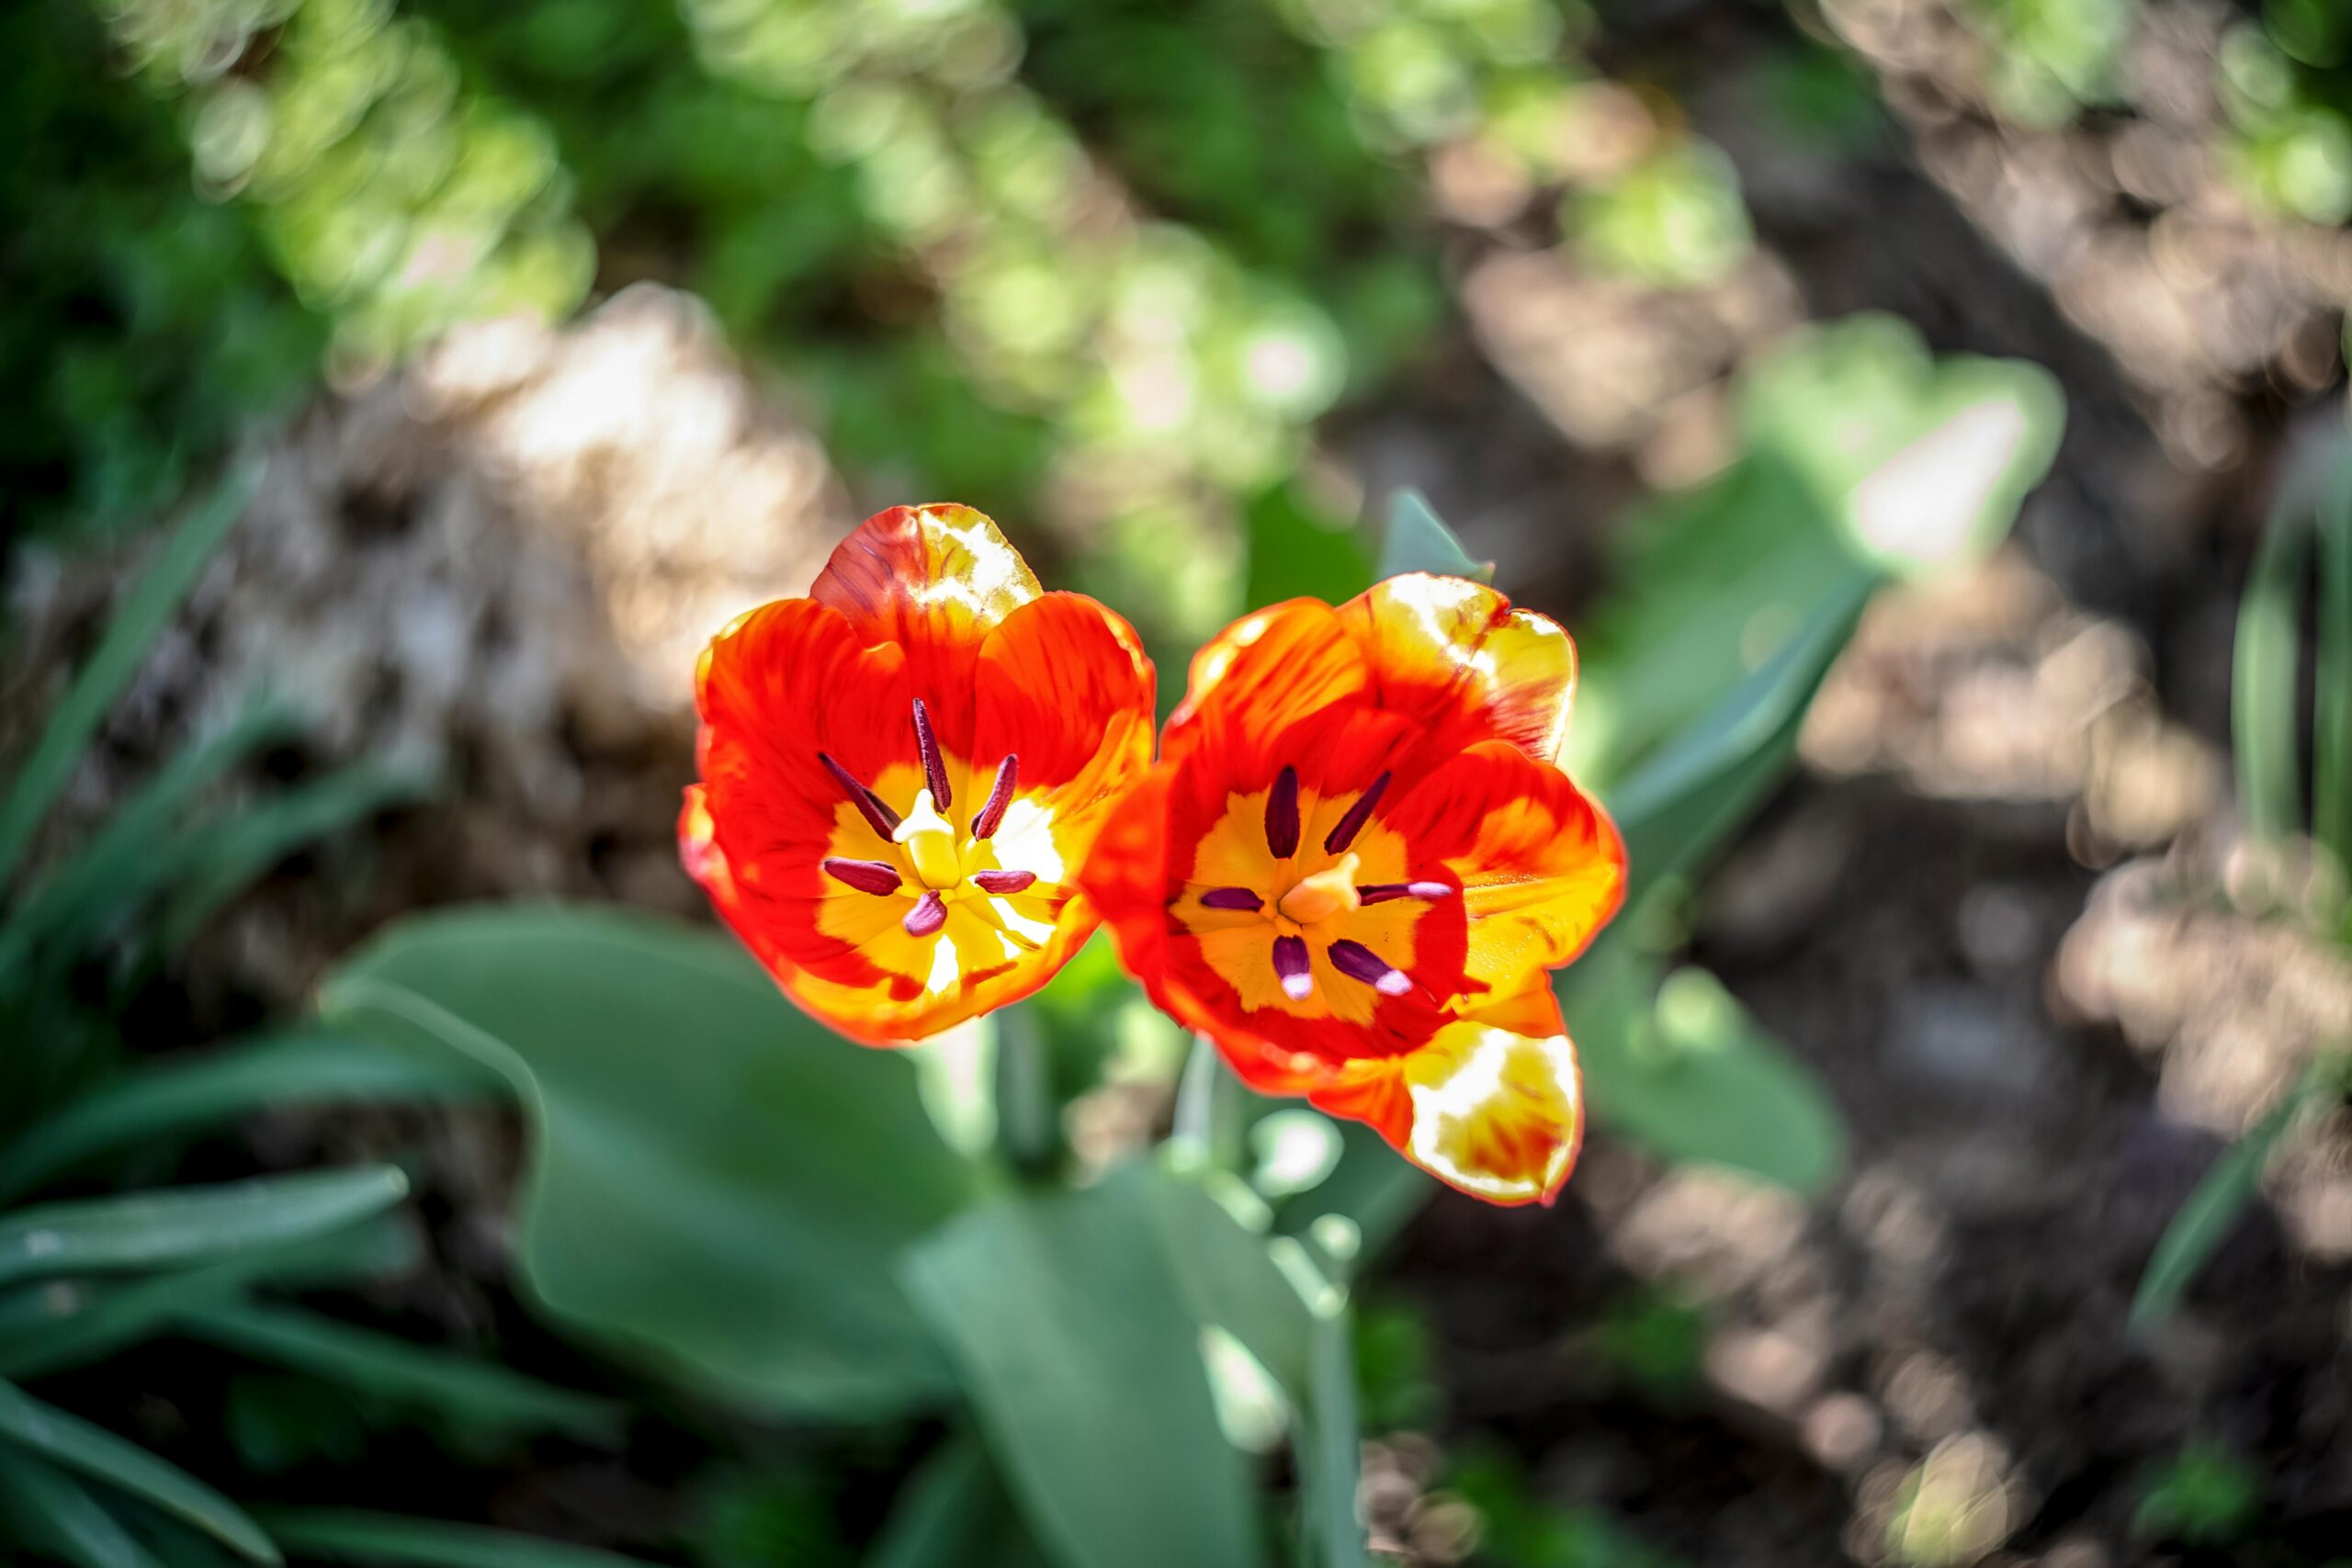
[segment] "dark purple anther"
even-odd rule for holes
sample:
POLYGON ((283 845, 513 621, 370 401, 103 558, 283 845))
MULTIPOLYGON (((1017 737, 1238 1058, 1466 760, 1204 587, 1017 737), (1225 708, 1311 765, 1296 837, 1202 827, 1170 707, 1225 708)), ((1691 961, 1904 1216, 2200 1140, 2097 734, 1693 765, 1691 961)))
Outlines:
POLYGON ((1279 860, 1294 855, 1298 846, 1300 830, 1297 774, 1293 767, 1284 766, 1271 789, 1265 810, 1265 831, 1270 851, 1279 860))
POLYGON ((1312 986, 1307 945, 1301 937, 1277 936, 1273 944, 1272 954, 1273 965, 1284 994, 1293 1000, 1303 1000, 1311 993, 1312 986))
POLYGON ((1363 829, 1391 780, 1390 773, 1383 771, 1350 807, 1324 841, 1325 852, 1335 854, 1345 852, 1363 829))
POLYGON ((820 862, 823 870, 836 880, 858 891, 877 896, 886 896, 896 892, 901 887, 901 878, 896 868, 887 863, 829 857, 820 862))
POLYGON ((1036 873, 1016 869, 1000 869, 976 872, 969 874, 968 880, 984 891, 996 896, 1008 896, 1024 891, 1037 881, 1036 873))
POLYGON ((887 840, 893 835, 900 823, 899 817, 844 767, 827 753, 819 752, 819 760, 876 832, 887 840))
POLYGON ((1364 945, 1352 940, 1341 940, 1332 943, 1328 950, 1328 955, 1334 968, 1352 978, 1370 985, 1383 996, 1400 997, 1412 990, 1412 982, 1406 974, 1390 966, 1364 945))
POLYGON ((947 917, 946 906, 938 891, 927 891, 902 920, 902 926, 909 935, 920 938, 933 935, 944 926, 947 917))
POLYGON ((1357 887, 1360 904, 1368 905, 1406 897, 1426 900, 1435 900, 1450 896, 1453 890, 1448 884, 1436 881, 1419 881, 1404 884, 1363 885, 1357 887))
POLYGON ((1201 896, 1200 901, 1204 908, 1230 910, 1258 911, 1261 907, 1261 899, 1256 892, 1247 887, 1225 886, 1212 889, 1201 896))
POLYGON ((924 705, 921 699, 914 699, 912 706, 914 726, 922 761, 935 809, 944 813, 951 804, 950 791, 943 756, 937 742, 924 705))
POLYGON ((975 840, 989 840, 998 829, 1011 803, 1017 784, 1018 771, 1018 754, 1008 754, 1000 764, 992 787, 980 811, 971 823, 971 834, 975 840))

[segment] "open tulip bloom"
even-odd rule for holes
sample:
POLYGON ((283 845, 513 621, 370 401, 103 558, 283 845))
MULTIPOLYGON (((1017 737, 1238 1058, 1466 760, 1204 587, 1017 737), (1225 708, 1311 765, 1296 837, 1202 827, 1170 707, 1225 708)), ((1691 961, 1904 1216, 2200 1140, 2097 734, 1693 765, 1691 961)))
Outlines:
POLYGON ((1170 1016, 1212 1039, 1245 1082, 1370 1124, 1411 1161, 1462 1190, 1497 1203, 1549 1201, 1567 1177, 1583 1126, 1576 1065, 1548 975, 1577 955, 1619 906, 1624 884, 1624 851, 1612 825, 1557 765, 1575 686, 1575 648, 1561 627, 1473 581, 1417 573, 1386 581, 1340 608, 1300 599, 1248 615, 1193 659, 1189 693, 1164 731, 1160 763, 1134 788, 1097 842, 1080 882, 1115 932, 1124 963, 1170 1016))
POLYGON ((964 506, 895 508, 869 519, 838 547, 806 597, 776 601, 737 618, 705 650, 697 674, 700 784, 688 789, 679 828, 684 862, 724 919, 797 1003, 837 1032, 870 1044, 912 1042, 1034 992, 1080 948, 1099 922, 1076 887, 1076 874, 1114 798, 1148 765, 1154 709, 1152 671, 1130 626, 1093 599, 1046 592, 989 519, 964 506))
POLYGON ((701 783, 688 790, 680 829, 684 861, 728 922, 799 1005, 840 1032, 874 1044, 916 1040, 1035 991, 1108 919, 1125 966, 1173 1019, 1211 1040, 1247 1084, 1366 1122, 1422 1168, 1490 1202, 1549 1201, 1573 1167, 1583 1127, 1576 1061, 1548 981, 1614 913, 1625 885, 1623 848, 1608 818, 1557 765, 1576 681, 1575 647, 1561 627, 1473 581, 1418 574, 1390 579, 1340 607, 1300 599, 1248 615, 1203 649, 1151 764, 1152 673, 1128 625, 1091 598, 1045 592, 990 521, 967 508, 934 506, 878 513, 842 543, 806 598, 777 601, 741 617, 710 644, 698 674, 701 783))

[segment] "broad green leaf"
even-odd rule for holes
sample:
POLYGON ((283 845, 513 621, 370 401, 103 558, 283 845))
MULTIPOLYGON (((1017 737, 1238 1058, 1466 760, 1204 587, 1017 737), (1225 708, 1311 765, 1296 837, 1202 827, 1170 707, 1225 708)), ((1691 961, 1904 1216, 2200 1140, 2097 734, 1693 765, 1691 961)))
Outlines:
POLYGON ((186 1266, 276 1247, 366 1219, 397 1203, 408 1190, 405 1177, 393 1167, 372 1167, 264 1178, 222 1184, 42 1205, 20 1211, 0 1224, 0 1282, 85 1272, 186 1266))
POLYGON ((1037 1537, 1061 1568, 1244 1568, 1261 1560, 1247 1467, 1220 1432, 1202 1360, 1199 1337, 1157 1233, 1145 1186, 1117 1179, 1079 1192, 1001 1199, 964 1215, 907 1254, 902 1269, 916 1305, 954 1359, 1000 1462, 1037 1537))
POLYGON ((1841 1117, 1816 1077, 1758 1027, 1711 974, 1686 968, 1660 982, 1656 967, 1612 937, 1557 977, 1556 985, 1583 1072, 1585 1101, 1598 1125, 1672 1162, 1718 1165, 1743 1171, 1811 1198, 1826 1190, 1843 1165, 1846 1139, 1841 1117))
POLYGON ((1489 584, 1493 580, 1494 563, 1476 561, 1463 547, 1458 539, 1418 490, 1404 489, 1393 495, 1376 574, 1381 580, 1414 571, 1466 578, 1489 584))
POLYGON ((367 1279, 396 1276, 414 1268, 420 1254, 415 1235, 395 1214, 208 1266, 129 1280, 63 1280, 27 1285, 0 1296, 0 1375, 21 1381, 94 1362, 167 1331, 194 1305, 232 1298, 253 1284, 294 1289, 346 1285, 367 1279))
POLYGON ((1306 596, 1338 604, 1362 592, 1374 579, 1373 565, 1357 533, 1341 520, 1322 515, 1296 480, 1287 480, 1252 496, 1243 515, 1248 558, 1244 604, 1254 608, 1306 596))
POLYGON ((0 1148, 0 1198, 13 1198, 99 1155, 204 1130, 266 1108, 335 1100, 384 1100, 475 1099, 502 1092, 502 1080, 462 1060, 430 1061, 376 1043, 311 1030, 224 1045, 141 1066, 87 1091, 0 1148))
POLYGON ((418 799, 430 793, 435 782, 430 773, 407 766, 365 760, 326 776, 237 808, 218 824, 209 824, 186 857, 186 874, 163 912, 158 942, 166 952, 187 944, 222 906, 294 851, 381 809, 418 799))
POLYGON ((1870 579, 1856 572, 1844 579, 1813 609, 1804 624, 1770 660, 1734 686, 1715 705, 1656 753, 1606 796, 1628 854, 1627 910, 1669 875, 1689 871, 1727 840, 1779 784, 1792 761, 1804 714, 1838 653, 1844 649, 1871 589, 1870 579))
POLYGON ((517 1269, 530 1293, 558 1322, 604 1339, 736 1407, 842 1418, 882 1416, 945 1395, 951 1375, 891 1274, 895 1256, 970 1200, 977 1174, 944 1145, 923 1112, 908 1060, 838 1040, 796 1010, 732 942, 666 920, 616 910, 506 908, 436 914, 401 923, 342 966, 322 988, 321 1009, 334 1027, 429 1054, 454 1051, 505 1077, 521 1100, 533 1134, 517 1224, 517 1269))
POLYGON ((281 1546, 307 1560, 418 1566, 422 1568, 627 1568, 639 1560, 499 1529, 393 1515, 352 1510, 280 1509, 261 1513, 268 1531, 281 1546))
POLYGON ((1306 1512, 1306 1536, 1319 1550, 1323 1568, 1361 1568, 1366 1562, 1364 1531, 1357 1517, 1362 1438, 1357 1398, 1352 1314, 1345 1309, 1317 1316, 1314 1329, 1306 1435, 1298 1461, 1308 1481, 1306 1512))
POLYGON ((160 1568, 158 1561, 101 1502, 72 1476, 20 1450, 0 1463, 0 1522, 21 1541, 82 1568, 160 1568))
POLYGON ((178 1314, 178 1324, 189 1336, 265 1362, 311 1374, 334 1384, 402 1406, 432 1410, 471 1427, 513 1432, 560 1431, 587 1441, 610 1442, 621 1428, 625 1411, 611 1403, 521 1375, 493 1362, 422 1347, 298 1309, 241 1301, 198 1300, 178 1314))
POLYGON ((2301 829, 2298 701, 2301 600, 2311 538, 2301 513, 2305 487, 2292 484, 2270 516, 2240 605, 2233 654, 2232 714, 2241 807, 2249 829, 2256 837, 2276 840, 2294 834, 2301 829))
POLYGON ((902 1486, 888 1518, 863 1561, 865 1568, 1044 1568, 1045 1559, 1026 1535, 980 1440, 960 1432, 941 1445, 902 1486))
POLYGON ((2319 528, 2319 604, 2315 680, 2313 836, 2335 855, 2339 868, 2352 873, 2352 445, 2338 451, 2326 490, 2319 528))
POLYGON ((2168 1318, 2177 1309, 2188 1285, 2258 1193, 2262 1175, 2275 1148, 2302 1116, 2330 1097, 2342 1095, 2346 1079, 2345 1064, 2332 1058, 2315 1062, 2301 1080, 2242 1139, 2224 1152, 2199 1182, 2159 1238, 2133 1296, 2128 1321, 2133 1329, 2145 1329, 2168 1318))
MULTIPOLYGON (((12 1444, 64 1469, 94 1479, 184 1520, 253 1562, 274 1564, 281 1561, 278 1551, 250 1518, 209 1487, 104 1429, 35 1399, 12 1383, 0 1382, 0 1449, 12 1444)), ((8 1456, 0 1452, 0 1465, 6 1465, 8 1456)))
POLYGON ((0 886, 5 886, 17 868, 35 829, 66 784, 82 751, 242 513, 253 488, 249 477, 236 476, 223 482, 207 501, 191 510, 163 544, 154 559, 122 599, 98 645, 48 721, 31 754, 22 762, 0 805, 0 886))

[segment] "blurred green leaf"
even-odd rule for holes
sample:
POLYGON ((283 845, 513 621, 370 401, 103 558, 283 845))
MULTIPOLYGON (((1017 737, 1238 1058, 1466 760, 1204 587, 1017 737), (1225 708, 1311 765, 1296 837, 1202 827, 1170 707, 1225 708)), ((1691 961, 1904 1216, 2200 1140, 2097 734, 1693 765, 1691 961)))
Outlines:
POLYGON ((948 1370, 890 1275, 895 1254, 969 1201, 976 1172, 944 1145, 922 1110, 910 1062, 836 1039, 797 1011, 733 942, 648 916, 600 909, 508 908, 438 914, 401 922, 338 969, 322 988, 321 1010, 335 1027, 430 1054, 453 1050, 506 1077, 520 1098, 534 1134, 518 1220, 518 1273, 557 1322, 615 1344, 732 1406, 844 1418, 873 1417, 931 1401, 951 1387, 948 1370))
POLYGON ((2313 834, 2335 856, 2339 868, 2352 873, 2352 443, 2338 450, 2323 502, 2319 533, 2319 600, 2314 707, 2313 834))
POLYGON ((2306 486, 2290 482, 2269 517, 2239 609, 2233 658, 2232 714, 2241 807, 2250 833, 2273 840, 2297 833, 2301 826, 2298 711, 2301 605, 2311 538, 2301 512, 2310 502, 2306 486))
POLYGON ((1381 580, 1412 571, 1462 577, 1488 584, 1494 580, 1494 563, 1476 561, 1463 548, 1457 537, 1418 491, 1404 488, 1392 496, 1376 575, 1381 580))
POLYGON ((12 876, 36 829, 69 779, 82 751, 242 513, 253 487, 248 476, 237 475, 220 483, 207 500, 193 507, 160 547, 153 560, 119 602, 98 645, 48 721, 30 755, 21 762, 0 806, 0 886, 12 876))
POLYGON ((1710 973, 1688 967, 1661 981, 1656 964, 1612 936, 1555 979, 1571 1035, 1577 1041, 1588 1106, 1599 1124, 1672 1162, 1717 1165, 1741 1170, 1811 1199, 1835 1180, 1843 1163, 1846 1139, 1842 1118, 1817 1078, 1756 1023, 1710 973))
POLYGON ((2258 1193, 2263 1172, 2280 1142, 2308 1111, 2344 1092, 2347 1068, 2340 1058, 2323 1058, 2241 1139, 2218 1158, 2165 1228, 2135 1291, 2128 1320, 2133 1330, 2145 1330, 2170 1317, 2196 1276, 2258 1193))
POLYGON ((282 1546, 306 1559, 367 1563, 413 1564, 423 1568, 625 1568, 639 1560, 498 1529, 387 1514, 339 1509, 276 1509, 261 1514, 271 1536, 282 1546))
POLYGON ((20 1541, 82 1568, 160 1568, 159 1562, 96 1497, 70 1475, 20 1450, 0 1464, 0 1518, 20 1541))
POLYGON ((959 1432, 942 1443, 902 1486, 888 1520, 863 1561, 865 1568, 1044 1568, 1045 1559, 1024 1531, 978 1438, 959 1432))
POLYGON ((253 1520, 210 1488, 111 1433, 28 1395, 13 1383, 0 1382, 0 1449, 13 1444, 64 1469, 85 1475, 183 1519, 249 1560, 273 1565, 282 1561, 277 1549, 253 1520))
POLYGON ((2191 1444, 2149 1478, 2132 1520, 2135 1533, 2209 1547, 2223 1545, 2241 1539, 2260 1516, 2266 1485, 2259 1472, 2248 1461, 2215 1444, 2200 1442, 2191 1444))
POLYGON ((159 1268, 213 1260, 280 1246, 355 1223, 390 1207, 407 1192, 406 1179, 396 1168, 370 1167, 271 1177, 215 1185, 50 1204, 23 1210, 0 1222, 0 1282, 89 1271, 159 1268))
POLYGON ((471 1428, 526 1434, 544 1430, 562 1432, 584 1441, 610 1443, 620 1430, 625 1411, 613 1403, 530 1379, 491 1361, 417 1346, 301 1310, 247 1302, 198 1300, 178 1315, 178 1323, 191 1337, 267 1363, 308 1373, 343 1388, 404 1407, 428 1409, 471 1428))
POLYGON ((1179 1283, 1158 1240, 1145 1185, 1114 1179, 1079 1192, 998 1200, 958 1219, 907 1254, 902 1269, 917 1307, 954 1356, 994 1450, 1039 1539, 1063 1568, 1240 1568, 1262 1561, 1246 1465, 1220 1431, 1201 1357, 1199 1332, 1181 1305, 1179 1283))
POLYGON ((1646 894, 1669 877, 1690 872, 1730 838, 1781 782, 1792 761, 1804 716, 1833 663, 1848 643, 1873 586, 1870 578, 1857 571, 1836 585, 1773 657, 1734 686, 1713 708, 1663 746, 1607 796, 1626 847, 1629 865, 1625 909, 1636 909, 1646 894))
POLYGON ((430 1059, 312 1029, 230 1044, 144 1066, 93 1089, 18 1134, 0 1153, 0 1198, 15 1197, 99 1155, 198 1131, 267 1108, 339 1100, 357 1100, 477 1099, 501 1093, 503 1081, 469 1062, 430 1059))
POLYGON ((1252 609, 1306 596, 1337 605, 1362 592, 1374 580, 1373 564, 1356 531, 1316 507, 1305 488, 1294 479, 1251 496, 1243 513, 1248 555, 1244 605, 1252 609))

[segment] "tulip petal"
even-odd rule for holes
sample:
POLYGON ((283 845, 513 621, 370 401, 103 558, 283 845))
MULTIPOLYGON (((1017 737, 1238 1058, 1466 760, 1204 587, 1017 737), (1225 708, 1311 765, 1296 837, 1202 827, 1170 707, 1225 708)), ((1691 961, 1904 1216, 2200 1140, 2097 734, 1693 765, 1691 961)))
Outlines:
POLYGON ((1491 995, 1510 995, 1578 955, 1623 902, 1626 860, 1622 841, 1607 816, 1558 769, 1535 761, 1507 742, 1487 740, 1437 768, 1407 797, 1376 818, 1412 847, 1413 877, 1457 881, 1466 931, 1464 971, 1470 990, 1491 995))
POLYGON ((1404 1056, 1348 1065, 1329 1086, 1308 1091, 1309 1101, 1333 1114, 1365 1122, 1415 1165, 1468 1194, 1497 1204, 1550 1203, 1566 1180, 1580 1149, 1584 1123, 1577 1056, 1546 985, 1446 1026, 1420 1048, 1404 1056))
POLYGON ((1289 727, 1363 695, 1367 675, 1361 657, 1333 608, 1317 601, 1299 598, 1259 611, 1235 623, 1197 652, 1191 663, 1187 696, 1168 720, 1161 747, 1164 759, 1177 761, 1200 746, 1244 744, 1256 751, 1289 727))
POLYGON ((1416 573, 1385 580, 1336 612, 1368 664, 1370 695, 1379 705, 1431 725, 1452 716, 1477 732, 1500 737, 1541 761, 1555 761, 1567 733, 1577 675, 1576 649, 1566 631, 1546 616, 1513 608, 1507 598, 1486 586, 1462 579, 1416 573))

